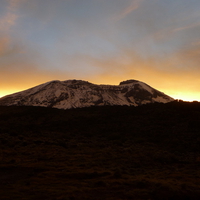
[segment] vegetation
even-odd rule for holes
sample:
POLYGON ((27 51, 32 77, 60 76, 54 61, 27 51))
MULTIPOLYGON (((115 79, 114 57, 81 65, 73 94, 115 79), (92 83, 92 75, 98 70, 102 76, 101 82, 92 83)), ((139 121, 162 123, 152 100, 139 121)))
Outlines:
POLYGON ((0 107, 0 199, 5 200, 71 200, 79 199, 84 200, 93 199, 98 200, 106 199, 110 200, 125 199, 177 199, 200 199, 200 103, 172 102, 167 104, 150 104, 137 107, 116 106, 110 107, 94 107, 78 109, 65 110, 37 107, 0 107))

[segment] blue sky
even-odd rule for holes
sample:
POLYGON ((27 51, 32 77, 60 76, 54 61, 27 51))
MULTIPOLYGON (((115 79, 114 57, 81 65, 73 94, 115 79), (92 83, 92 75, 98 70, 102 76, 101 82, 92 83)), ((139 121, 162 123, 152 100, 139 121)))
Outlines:
POLYGON ((26 89, 51 80, 83 79, 98 84, 117 84, 121 81, 129 79, 136 79, 145 82, 153 87, 164 92, 172 97, 187 100, 200 100, 200 64, 200 0, 94 0, 1 0, 0 15, 0 96, 26 89))

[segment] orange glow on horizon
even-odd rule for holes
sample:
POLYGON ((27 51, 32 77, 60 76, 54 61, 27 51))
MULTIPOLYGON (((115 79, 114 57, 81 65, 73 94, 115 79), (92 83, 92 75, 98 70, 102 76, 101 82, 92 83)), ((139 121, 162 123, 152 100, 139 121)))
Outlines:
POLYGON ((10 89, 12 90, 0 91, 0 98, 5 96, 8 95, 18 92, 22 91, 20 90, 14 90, 10 89))
POLYGON ((174 91, 169 91, 167 92, 168 91, 164 92, 166 94, 174 98, 174 99, 186 101, 191 102, 196 101, 200 101, 200 94, 197 92, 179 91, 180 92, 174 91))
MULTIPOLYGON (((170 96, 176 100, 181 100, 190 102, 195 101, 200 101, 200 93, 199 93, 196 91, 190 91, 192 92, 184 91, 177 91, 173 90, 161 89, 155 88, 162 92, 163 92, 167 95, 170 96)), ((8 95, 13 94, 27 89, 29 88, 14 88, 16 89, 12 89, 2 90, 0 92, 0 98, 5 96, 8 95)), ((97 81, 97 83, 92 82, 94 81, 88 81, 95 84, 101 84, 119 85, 119 82, 116 84, 117 81, 115 80, 111 81, 109 82, 111 83, 103 83, 99 81, 97 81)), ((37 85, 37 84, 33 86, 32 87, 33 87, 37 85)))

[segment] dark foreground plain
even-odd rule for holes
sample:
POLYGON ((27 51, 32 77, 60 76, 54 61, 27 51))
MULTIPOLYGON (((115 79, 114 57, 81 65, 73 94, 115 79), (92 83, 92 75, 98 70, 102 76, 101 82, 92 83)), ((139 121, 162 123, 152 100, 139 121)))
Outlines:
POLYGON ((138 107, 95 107, 79 109, 65 110, 37 107, 0 107, 0 200, 88 200, 149 199, 160 199, 164 200, 181 199, 193 200, 200 199, 200 103, 173 102, 166 104, 151 104, 138 107))

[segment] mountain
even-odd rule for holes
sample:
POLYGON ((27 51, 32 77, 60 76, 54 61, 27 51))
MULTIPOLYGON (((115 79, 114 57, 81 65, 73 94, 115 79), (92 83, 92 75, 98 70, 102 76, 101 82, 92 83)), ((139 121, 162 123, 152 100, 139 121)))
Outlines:
POLYGON ((36 106, 51 107, 55 108, 64 109, 76 108, 93 106, 116 105, 121 105, 136 106, 144 104, 157 102, 166 103, 174 101, 174 99, 155 89, 151 87, 145 83, 135 80, 129 80, 121 82, 119 85, 101 85, 93 84, 89 82, 80 80, 71 80, 61 81, 55 80, 37 86, 29 89, 0 98, 0 105, 7 106, 15 105, 18 106, 36 106))

